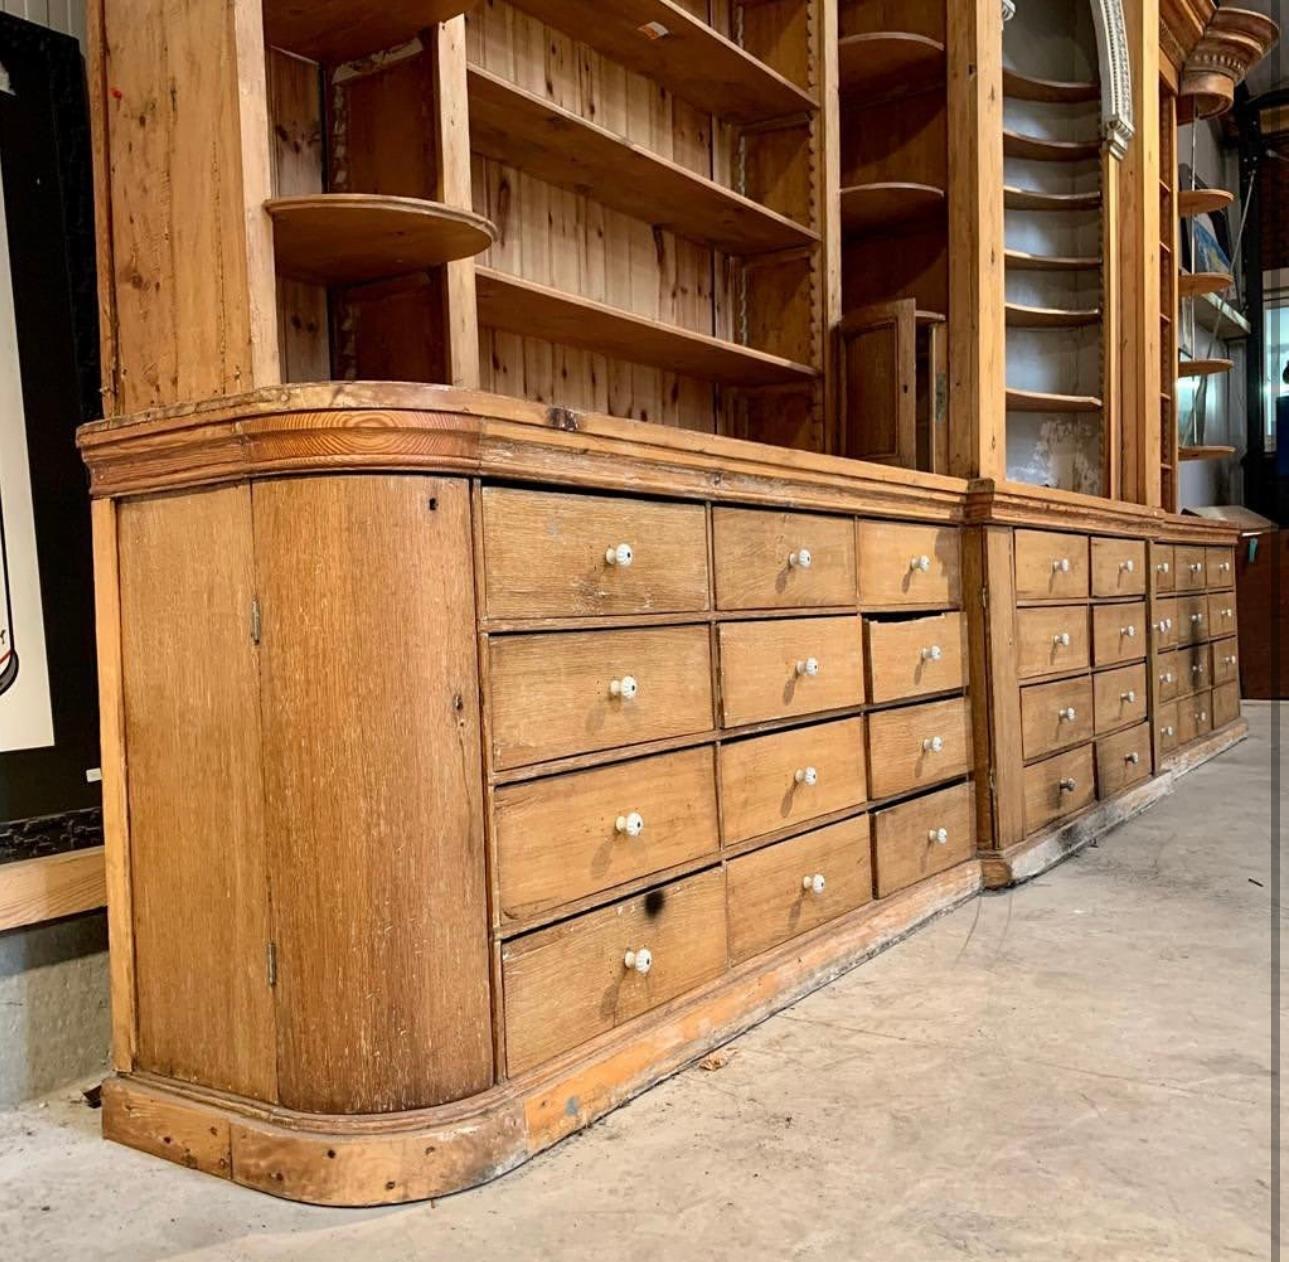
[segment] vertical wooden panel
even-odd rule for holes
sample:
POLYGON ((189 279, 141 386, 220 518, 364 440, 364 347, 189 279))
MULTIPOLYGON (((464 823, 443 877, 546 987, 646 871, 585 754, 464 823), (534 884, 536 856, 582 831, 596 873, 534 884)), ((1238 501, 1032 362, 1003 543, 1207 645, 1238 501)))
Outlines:
POLYGON ((270 1101, 276 1098, 274 1018, 266 967, 269 934, 257 669, 251 634, 253 556, 249 489, 236 486, 203 493, 124 503, 118 509, 125 740, 129 755, 128 804, 137 999, 137 1068, 270 1101))
POLYGON ((310 1112, 382 1112, 429 1106, 476 1093, 492 1081, 480 739, 469 494, 465 481, 412 476, 289 479, 255 486, 257 572, 263 611, 262 672, 265 737, 266 812, 278 958, 279 1071, 282 1103, 310 1112))
MULTIPOLYGON (((1120 280, 1122 270, 1120 255, 1121 245, 1120 161, 1104 148, 1101 161, 1103 198, 1102 215, 1103 265, 1102 276, 1102 379, 1099 393, 1103 400, 1103 469, 1102 492, 1105 498, 1117 500, 1121 497, 1124 418, 1121 403, 1122 376, 1121 365, 1121 333, 1124 318, 1120 280)), ((1142 417, 1134 417, 1134 424, 1141 425, 1142 417)))

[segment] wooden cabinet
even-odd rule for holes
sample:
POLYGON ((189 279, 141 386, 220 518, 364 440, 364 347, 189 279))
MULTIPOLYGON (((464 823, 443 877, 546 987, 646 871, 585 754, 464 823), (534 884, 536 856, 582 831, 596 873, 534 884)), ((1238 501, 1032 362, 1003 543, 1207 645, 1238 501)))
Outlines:
POLYGON ((1063 606, 1026 608, 1016 611, 1016 671, 1022 680, 1087 669, 1091 661, 1088 609, 1086 605, 1067 605, 1063 606))
POLYGON ((875 704, 895 701, 927 694, 962 689, 966 682, 966 619, 957 612, 889 623, 866 619, 867 674, 869 699, 875 704))
POLYGON ((1140 540, 1109 538, 1092 538, 1091 543, 1091 595, 1096 598, 1140 596, 1145 594, 1147 587, 1146 543, 1140 540))
POLYGON ((1031 685, 1021 690, 1021 740, 1023 756, 1027 760, 1038 758, 1070 745, 1083 743, 1092 736, 1094 728, 1093 685, 1089 677, 1081 676, 1073 679, 1046 684, 1031 685))
POLYGON ((1094 677, 1094 698, 1095 730, 1098 735, 1144 720, 1148 712, 1148 676, 1146 663, 1133 665, 1100 673, 1094 677))
POLYGON ((1234 681, 1238 683, 1239 671, 1238 640, 1231 638, 1214 642, 1211 647, 1211 678, 1214 685, 1223 684, 1234 681))
POLYGON ((1024 819, 1027 832, 1032 832, 1063 817, 1082 809, 1096 799, 1093 747, 1085 745, 1024 768, 1024 819))
POLYGON ((1145 657, 1148 650, 1146 607, 1144 601, 1120 604, 1098 605, 1092 609, 1093 633, 1093 662, 1098 668, 1145 657))
POLYGON ((854 527, 850 518, 719 508, 713 510, 713 523, 716 606, 722 610, 752 610, 855 605, 857 599, 854 527))
POLYGON ((972 733, 969 708, 965 699, 955 699, 873 713, 868 718, 870 785, 871 797, 880 799, 937 783, 967 773, 972 757, 972 733))
POLYGON ((975 815, 972 791, 970 785, 960 784, 876 813, 874 824, 874 879, 878 898, 884 898, 972 857, 975 850, 975 815))
POLYGON ((1235 586, 1234 549, 1223 547, 1207 547, 1205 551, 1205 572, 1207 586, 1211 589, 1229 589, 1235 586))
POLYGON ((1148 778, 1151 773, 1151 738, 1149 724, 1143 723, 1118 733, 1098 740, 1096 746, 1097 773, 1099 793, 1102 798, 1111 797, 1148 778))
POLYGON ((1086 599, 1089 594, 1089 551, 1087 537, 1039 530, 1017 530, 1014 536, 1015 558, 1015 587, 1017 600, 1049 600, 1056 601, 1086 599))
POLYGON ((864 608, 914 607, 933 608, 952 608, 961 604, 961 541, 958 529, 932 526, 864 521, 858 528, 859 599, 864 608))
POLYGON ((1205 634, 1207 638, 1225 637, 1235 635, 1238 629, 1236 600, 1234 591, 1209 594, 1206 604, 1206 614, 1207 620, 1205 634))
POLYGON ((1201 590, 1207 586, 1206 562, 1206 549, 1198 546, 1187 546, 1177 545, 1174 551, 1175 587, 1179 592, 1201 590))

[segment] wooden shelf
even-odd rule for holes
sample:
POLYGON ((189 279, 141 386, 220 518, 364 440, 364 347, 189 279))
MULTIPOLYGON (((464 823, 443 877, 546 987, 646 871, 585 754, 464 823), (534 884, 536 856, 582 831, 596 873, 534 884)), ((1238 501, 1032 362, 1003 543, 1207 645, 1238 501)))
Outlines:
POLYGON ((1220 375, 1230 372, 1233 368, 1233 361, 1225 358, 1189 359, 1180 362, 1178 374, 1180 378, 1192 378, 1206 376, 1220 375))
POLYGON ((1223 189, 1196 189, 1181 191, 1178 198, 1179 214, 1181 218, 1189 218, 1202 214, 1211 213, 1226 209, 1234 202, 1234 193, 1223 189))
POLYGON ((332 64, 351 60, 407 42, 425 28, 460 15, 473 7, 477 0, 263 0, 265 43, 309 59, 332 64))
POLYGON ((0 933, 98 909, 105 905, 106 895, 104 847, 97 847, 34 858, 0 865, 0 933))
POLYGON ((1180 272, 1178 279, 1179 296, 1184 299, 1213 294, 1220 294, 1233 286, 1234 282, 1232 275, 1216 272, 1180 272))
POLYGON ((488 248, 497 237, 492 223, 473 212, 412 198, 357 194, 315 194, 269 200, 264 204, 273 222, 276 267, 279 274, 293 279, 329 286, 361 283, 428 269, 453 260, 470 257, 488 248))
POLYGON ((1081 211, 1098 209, 1101 205, 1101 194, 1099 190, 1093 192, 1068 194, 1050 193, 1010 186, 1004 186, 1004 203, 1006 209, 1038 211, 1081 211))
POLYGON ((1008 388, 1006 392, 1006 410, 1015 412, 1036 413, 1078 413, 1082 414, 1098 412, 1102 409, 1102 399, 1090 396, 1074 396, 1050 394, 1008 388))
POLYGON ((842 188, 840 195, 842 226, 848 232, 896 231, 903 228, 919 226, 934 220, 945 212, 946 197, 943 189, 919 183, 873 183, 842 188))
POLYGON ((943 43, 919 34, 891 31, 846 36, 838 41, 839 81, 841 91, 862 93, 871 98, 889 95, 895 91, 914 92, 941 82, 945 75, 945 47, 943 43))
POLYGON ((1194 300, 1191 308, 1197 325, 1215 334, 1223 341, 1239 341, 1248 337, 1252 331, 1248 319, 1222 298, 1214 294, 1201 294, 1194 300))
POLYGON ((671 0, 617 0, 611 5, 599 0, 514 0, 514 6, 597 50, 703 110, 735 123, 749 124, 817 109, 818 103, 810 94, 671 0))
POLYGON ((1012 303, 1006 303, 1006 324, 1011 327, 1036 329, 1075 328, 1097 324, 1101 318, 1101 309, 1089 309, 1079 310, 1044 308, 1012 303))
POLYGON ((1101 146, 1099 140, 1075 142, 1052 140, 1004 130, 1004 152, 1007 157, 1052 162, 1079 162, 1098 158, 1101 146))
POLYGON ((1005 251, 1005 263, 1008 268, 1018 271, 1036 271, 1069 272, 1098 271, 1102 265, 1101 257, 1055 256, 1039 255, 1010 249, 1005 251))
POLYGON ((482 266, 475 268, 480 325, 519 335, 532 336, 626 360, 733 386, 753 386, 813 381, 818 374, 809 366, 703 334, 691 332, 482 266))
POLYGON ((1181 461, 1215 460, 1230 457, 1236 454, 1236 447, 1224 445, 1205 445, 1201 446, 1183 446, 1179 449, 1178 456, 1181 461))
POLYGON ((575 192, 594 190, 595 199, 615 209, 729 253, 750 254, 814 245, 819 239, 815 231, 480 68, 468 68, 471 145, 481 153, 575 192))
POLYGON ((1016 99, 1037 102, 1061 104, 1082 104, 1100 100, 1100 88, 1096 83, 1055 81, 1029 76, 1016 71, 1004 68, 1003 73, 1004 96, 1016 99))

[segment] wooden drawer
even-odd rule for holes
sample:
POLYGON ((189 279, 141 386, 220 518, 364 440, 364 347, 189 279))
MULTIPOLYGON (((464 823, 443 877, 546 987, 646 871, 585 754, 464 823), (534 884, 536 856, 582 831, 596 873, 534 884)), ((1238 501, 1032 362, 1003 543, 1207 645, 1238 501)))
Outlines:
POLYGON ((863 815, 774 845, 730 862, 728 872, 729 945, 732 963, 742 961, 864 905, 872 899, 872 879, 869 818, 863 815))
POLYGON ((725 841, 731 843, 754 838, 863 803, 867 797, 863 718, 854 718, 726 744, 720 750, 722 812, 725 841))
POLYGON ((709 631, 706 626, 493 637, 489 642, 489 692, 494 766, 501 770, 565 756, 710 730, 713 721, 709 631), (624 682, 636 684, 634 698, 613 690, 624 682))
POLYGON ((1151 736, 1149 724, 1144 723, 1099 740, 1096 745, 1097 770, 1099 794, 1102 799, 1114 796, 1151 775, 1151 736))
POLYGON ((879 799, 937 783, 969 771, 972 760, 972 735, 969 706, 965 698, 953 699, 870 714, 868 718, 870 796, 879 799))
POLYGON ((1092 745, 1085 745, 1029 766, 1024 771, 1024 827, 1028 835, 1061 818, 1084 808, 1095 799, 1094 751, 1092 745))
POLYGON ((713 510, 714 559, 716 606, 722 610, 751 610, 795 607, 852 606, 857 603, 854 518, 835 517, 718 507, 713 510))
POLYGON ((1112 538, 1092 538, 1091 543, 1091 588, 1093 597, 1102 598, 1144 595, 1147 589, 1146 545, 1144 541, 1112 538))
POLYGON ((502 917, 515 921, 719 851, 714 749, 702 747, 597 769, 497 788, 494 803, 494 828, 502 917))
POLYGON ((1014 535, 1015 569, 1015 595, 1018 600, 1068 600, 1087 599, 1089 592, 1089 564, 1088 541, 1085 536, 1038 530, 1015 530, 1014 535))
POLYGON ((1094 703, 1095 729, 1097 736, 1132 723, 1142 722, 1146 719, 1148 710, 1148 679, 1147 666, 1145 662, 1097 674, 1094 678, 1094 703))
POLYGON ((1097 667, 1144 658, 1148 651, 1148 626, 1145 601, 1120 604, 1097 606, 1092 610, 1093 626, 1093 661, 1097 667))
POLYGON ((1180 680, 1181 663, 1177 651, 1172 651, 1158 656, 1154 665, 1159 700, 1170 700, 1176 697, 1181 689, 1180 680))
POLYGON ((1238 629, 1236 600, 1234 591, 1221 592, 1207 596, 1207 613, 1206 638, 1225 637, 1235 635, 1238 629))
POLYGON ((966 675, 966 620, 961 613, 953 612, 901 622, 877 622, 867 618, 865 624, 866 638, 868 695, 873 704, 963 688, 966 675))
POLYGON ((1178 740, 1179 702, 1171 701, 1160 706, 1157 713, 1155 726, 1158 732, 1161 753, 1167 753, 1177 748, 1178 740))
POLYGON ((1177 615, 1178 631, 1178 643, 1184 645, 1197 643, 1209 638, 1208 621, 1208 599, 1202 595, 1190 595, 1179 598, 1177 615))
POLYGON ((1208 644, 1183 647, 1177 651, 1177 659, 1178 697, 1185 697, 1210 687, 1212 682, 1211 669, 1211 650, 1208 644))
POLYGON ((1206 587, 1206 550, 1202 546, 1176 545, 1174 552, 1175 587, 1178 592, 1201 590, 1206 587))
POLYGON ((1090 663, 1089 618, 1087 605, 1022 608, 1017 611, 1017 672, 1021 680, 1086 669, 1090 663))
POLYGON ((1154 573, 1155 591, 1160 592, 1171 592, 1175 590, 1175 551, 1173 545, 1152 544, 1150 552, 1154 573))
POLYGON ((578 1045, 716 977, 727 968, 725 873, 717 868, 507 942, 502 949, 507 1068, 512 1076, 578 1045), (649 951, 651 964, 645 974, 626 966, 627 952, 649 951))
POLYGON ((792 619, 723 623, 719 629, 721 688, 723 720, 727 727, 854 706, 864 703, 860 618, 856 616, 792 619))
POLYGON ((1183 746, 1206 734, 1212 729, 1211 692, 1206 690, 1178 701, 1178 745, 1183 746))
POLYGON ((866 521, 858 523, 858 569, 860 604, 867 608, 910 606, 953 608, 961 605, 961 553, 960 532, 957 528, 866 521))
POLYGON ((1235 587, 1234 551, 1225 547, 1209 547, 1205 549, 1206 561, 1206 584, 1211 589, 1227 589, 1235 587))
POLYGON ((1084 743, 1092 737, 1094 716, 1092 680, 1085 675, 1073 679, 1029 686, 1021 689, 1022 751, 1024 760, 1038 758, 1070 745, 1084 743))
POLYGON ((1212 729, 1217 730, 1226 726, 1240 717, 1241 710, 1239 686, 1236 681, 1215 686, 1212 691, 1212 729))
POLYGON ((975 819, 973 785, 962 783, 877 813, 874 825, 874 878, 877 897, 883 898, 971 858, 975 852, 975 819))
POLYGON ((704 506, 488 487, 481 492, 486 616, 495 619, 702 611, 709 609, 706 516, 704 506), (623 544, 631 552, 629 564, 618 564, 617 549, 623 544), (611 549, 616 553, 612 564, 605 559, 611 549))
POLYGON ((1178 620, 1179 606, 1177 598, 1157 599, 1152 602, 1151 649, 1156 653, 1175 647, 1178 642, 1178 620))
POLYGON ((1229 638, 1214 643, 1211 647, 1211 681, 1215 686, 1233 681, 1238 682, 1239 671, 1238 652, 1238 641, 1234 638, 1229 638))

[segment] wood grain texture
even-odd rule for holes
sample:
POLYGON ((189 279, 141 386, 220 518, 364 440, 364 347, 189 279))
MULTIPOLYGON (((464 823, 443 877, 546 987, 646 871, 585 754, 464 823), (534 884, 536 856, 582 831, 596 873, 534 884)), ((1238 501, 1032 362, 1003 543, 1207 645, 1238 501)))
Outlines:
POLYGON ((1236 598, 1233 590, 1209 595, 1206 604, 1205 638, 1225 637, 1237 633, 1238 626, 1236 598))
POLYGON ((1026 833, 1032 833, 1060 818, 1082 809, 1096 800, 1095 763, 1093 746, 1088 744, 1027 767, 1024 773, 1024 813, 1026 833))
POLYGON ((863 718, 821 724, 725 744, 720 748, 721 796, 724 841, 730 845, 863 804, 867 797, 863 718), (798 781, 796 773, 814 769, 817 782, 798 781))
POLYGON ((103 1084, 103 1130, 104 1138, 204 1173, 227 1179, 232 1177, 232 1167, 229 1119, 209 1113, 162 1091, 151 1090, 114 1077, 103 1084))
POLYGON ((953 608, 961 604, 961 534, 954 528, 866 521, 858 524, 859 603, 866 608, 914 606, 953 608), (926 571, 915 565, 924 555, 930 561, 926 571))
POLYGON ((1212 727, 1215 731, 1228 725, 1240 717, 1241 709, 1238 680, 1216 685, 1212 690, 1212 727))
POLYGON ((1095 731, 1098 736, 1132 723, 1139 722, 1147 718, 1149 701, 1148 678, 1148 667, 1145 662, 1099 673, 1093 676, 1095 731))
POLYGON ((1177 598, 1154 598, 1150 605, 1152 621, 1151 630, 1151 651, 1157 653, 1177 646, 1179 639, 1179 602, 1177 598))
POLYGON ((1082 537, 1046 531, 1016 530, 1014 543, 1016 599, 1021 600, 1084 600, 1089 595, 1089 557, 1088 540, 1082 537))
POLYGON ((724 870, 715 869, 507 943, 503 949, 508 1069, 513 1076, 700 985, 723 972, 727 964, 724 870), (652 967, 645 976, 624 966, 625 954, 643 948, 652 952, 652 967))
POLYGON ((1238 640, 1232 638, 1215 641, 1211 647, 1211 674, 1212 682, 1215 686, 1238 680, 1239 672, 1238 640))
POLYGON ((974 802, 974 786, 967 781, 878 813, 874 820, 874 880, 877 897, 885 898, 971 858, 976 848, 974 802), (930 835, 943 829, 948 833, 947 841, 941 842, 930 835))
POLYGON ((1092 737, 1094 730, 1094 692, 1092 678, 1080 676, 1073 679, 1044 684, 1031 685, 1021 689, 1021 744, 1025 760, 1039 758, 1071 745, 1084 743, 1092 737))
POLYGON ((1181 698, 1194 694, 1211 686, 1212 655, 1210 645, 1206 643, 1182 647, 1176 652, 1177 696, 1181 698))
POLYGON ((1179 704, 1175 699, 1160 704, 1156 712, 1155 723, 1158 744, 1162 753, 1170 753, 1178 747, 1179 704))
POLYGON ((1175 549, 1173 545, 1152 542, 1150 550, 1156 590, 1160 592, 1171 592, 1175 590, 1176 580, 1175 549))
POLYGON ((1224 589, 1233 588, 1235 584, 1234 554, 1232 549, 1224 547, 1217 548, 1209 547, 1205 549, 1205 573, 1207 586, 1211 589, 1224 589))
POLYGON ((1173 650, 1158 656, 1155 662, 1155 672, 1158 700, 1173 700, 1179 693, 1179 654, 1173 650))
POLYGON ((1211 731, 1213 727, 1212 695, 1210 690, 1202 690, 1187 698, 1178 699, 1178 730, 1177 741, 1179 749, 1211 731))
POLYGON ((493 768, 509 768, 570 755, 707 731, 713 724, 709 635, 706 625, 666 628, 490 638, 488 651, 493 768), (611 693, 611 683, 629 676, 638 682, 638 694, 630 700, 611 693))
POLYGON ((251 633, 255 583, 250 490, 245 485, 177 498, 132 501, 118 506, 123 679, 137 1018, 137 1068, 266 1101, 278 1099, 274 1005, 266 969, 270 927, 258 669, 251 633))
POLYGON ((1147 589, 1146 545, 1144 541, 1112 538, 1092 538, 1091 543, 1091 593, 1094 598, 1112 598, 1144 595, 1147 589))
POLYGON ((706 515, 702 506, 491 487, 482 489, 485 611, 489 618, 505 619, 638 613, 701 612, 710 608, 706 515), (607 563, 605 554, 625 543, 633 551, 629 566, 607 563))
POLYGON ((722 722, 726 727, 856 706, 864 702, 861 623, 857 616, 725 622, 718 629, 722 722), (819 664, 817 676, 799 673, 799 666, 813 657, 819 664))
POLYGON ((500 788, 494 799, 494 829, 502 919, 516 920, 719 850, 714 751, 709 746, 500 788), (616 822, 634 811, 643 818, 643 832, 635 839, 617 831, 616 822))
POLYGON ((861 816, 785 841, 732 861, 728 868, 729 950, 732 962, 740 962, 828 922, 870 901, 873 897, 869 818, 861 816), (804 888, 805 879, 821 875, 826 883, 819 894, 804 888))
POLYGON ((266 0, 263 8, 267 39, 273 44, 308 59, 325 62, 347 62, 410 41, 423 29, 451 19, 468 9, 472 0, 266 0))
MULTIPOLYGON (((94 847, 83 850, 8 863, 0 867, 0 932, 63 918, 102 908, 107 899, 104 847, 94 847)), ((114 1050, 117 1033, 114 1025, 114 1050)))
POLYGON ((1175 549, 1175 587, 1178 592, 1202 590, 1207 586, 1206 569, 1206 548, 1189 545, 1177 545, 1175 549))
POLYGON ((1096 744, 1098 794, 1102 798, 1110 798, 1151 776, 1151 734, 1149 723, 1142 723, 1124 731, 1099 739, 1096 744))
POLYGON ((1146 657, 1148 650, 1148 624, 1145 601, 1095 606, 1092 611, 1093 639, 1093 661, 1097 668, 1146 657))
POLYGON ((967 620, 962 613, 952 612, 906 621, 880 622, 869 619, 865 623, 866 663, 869 700, 876 704, 962 688, 967 682, 967 620))
POLYGON ((1024 608, 1016 611, 1017 659, 1017 676, 1023 680, 1085 669, 1091 664, 1091 647, 1088 606, 1084 605, 1064 605, 1060 606, 1024 608), (1061 642, 1067 634, 1070 641, 1068 645, 1061 642))
POLYGON ((853 606, 856 602, 855 524, 848 518, 716 507, 712 514, 716 607, 721 610, 749 610, 802 607, 853 606), (808 569, 794 563, 793 558, 800 558, 803 549, 811 555, 808 569))
POLYGON ((873 713, 868 717, 870 795, 876 799, 926 787, 968 772, 972 766, 973 738, 969 706, 964 698, 946 700, 873 713), (938 737, 943 742, 940 750, 926 748, 924 743, 938 737))
POLYGON ((479 1092, 492 1082, 478 691, 468 485, 459 479, 372 477, 273 481, 254 487, 256 558, 263 623, 260 665, 263 692, 265 792, 277 952, 278 1045, 281 1100, 292 1107, 315 1112, 386 1112, 437 1104, 479 1092))
POLYGON ((1180 645, 1189 645, 1208 640, 1211 629, 1208 598, 1201 594, 1193 594, 1177 598, 1177 640, 1180 645))

